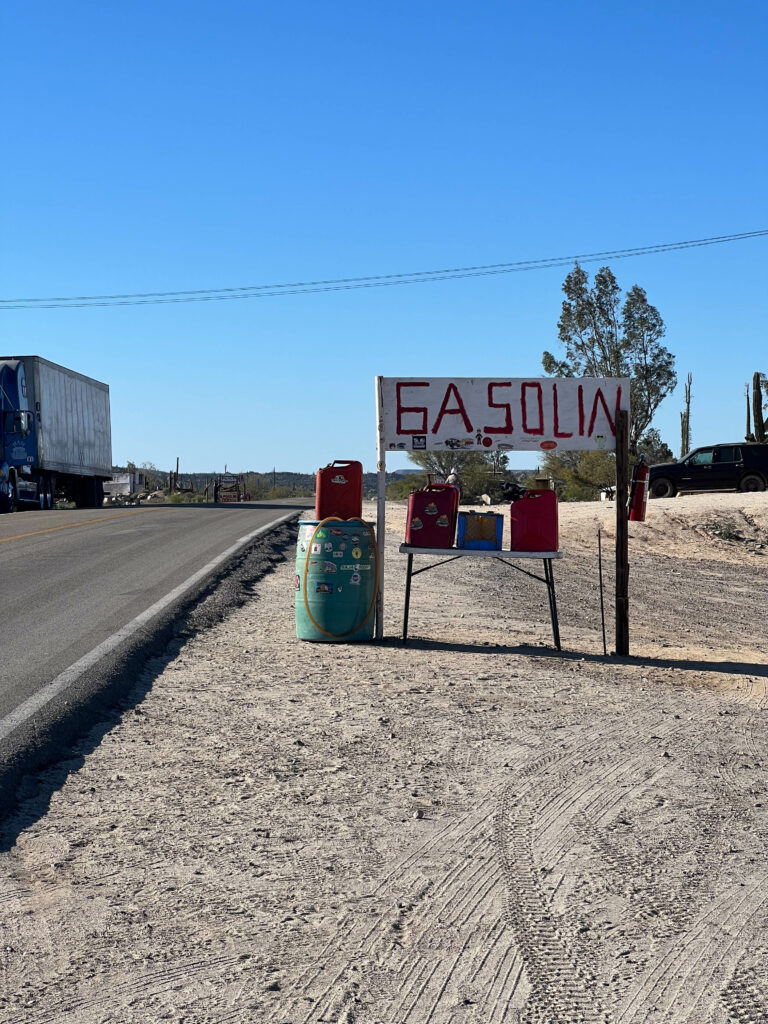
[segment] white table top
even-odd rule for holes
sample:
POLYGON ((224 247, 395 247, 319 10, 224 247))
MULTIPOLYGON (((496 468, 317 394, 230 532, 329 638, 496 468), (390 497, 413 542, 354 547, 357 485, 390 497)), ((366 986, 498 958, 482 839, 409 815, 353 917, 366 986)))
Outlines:
POLYGON ((517 559, 556 559, 564 557, 562 551, 516 551, 496 549, 444 548, 437 548, 421 547, 403 544, 399 546, 399 553, 438 555, 454 557, 459 556, 494 557, 517 559))

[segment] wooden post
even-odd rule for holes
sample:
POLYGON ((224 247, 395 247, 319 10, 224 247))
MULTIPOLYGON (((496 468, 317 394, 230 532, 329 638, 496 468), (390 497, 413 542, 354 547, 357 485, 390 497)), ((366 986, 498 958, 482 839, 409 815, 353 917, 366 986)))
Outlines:
POLYGON ((616 619, 615 654, 621 656, 629 656, 629 600, 628 517, 627 513, 629 470, 629 413, 625 410, 617 410, 616 435, 616 580, 615 613, 616 619))
POLYGON ((384 566, 386 531, 386 451, 383 440, 383 414, 381 377, 377 376, 375 380, 377 443, 377 568, 378 572, 375 620, 375 638, 379 640, 383 638, 384 595, 384 566))

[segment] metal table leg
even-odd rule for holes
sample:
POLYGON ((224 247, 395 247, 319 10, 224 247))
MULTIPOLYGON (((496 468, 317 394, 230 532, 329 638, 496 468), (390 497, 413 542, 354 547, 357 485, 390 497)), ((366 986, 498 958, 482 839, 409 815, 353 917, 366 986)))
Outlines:
POLYGON ((407 643, 408 624, 411 584, 412 574, 413 556, 410 552, 408 556, 407 573, 404 610, 403 631, 403 645, 407 643))
POLYGON ((561 647, 555 589, 552 561, 551 559, 544 559, 544 571, 548 594, 550 611, 554 642, 557 650, 560 651, 561 647))

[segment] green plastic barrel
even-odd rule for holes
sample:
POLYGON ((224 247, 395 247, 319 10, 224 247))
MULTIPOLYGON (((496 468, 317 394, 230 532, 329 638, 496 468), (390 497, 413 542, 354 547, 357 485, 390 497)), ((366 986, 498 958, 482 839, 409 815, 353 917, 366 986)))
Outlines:
POLYGON ((348 642, 371 640, 373 633, 377 575, 375 540, 372 526, 360 520, 306 520, 299 523, 295 576, 295 608, 296 634, 299 639, 324 642, 348 642))

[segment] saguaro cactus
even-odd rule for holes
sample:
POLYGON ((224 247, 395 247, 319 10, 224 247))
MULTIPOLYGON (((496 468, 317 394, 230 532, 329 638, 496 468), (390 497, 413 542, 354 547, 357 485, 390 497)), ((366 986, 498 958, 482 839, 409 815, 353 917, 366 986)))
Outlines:
POLYGON ((766 381, 765 377, 759 372, 755 372, 752 381, 752 406, 753 432, 755 440, 760 443, 766 443, 766 428, 763 413, 763 399, 764 395, 763 391, 766 381))
POLYGON ((685 409, 681 413, 681 447, 680 456, 681 458, 689 452, 691 448, 690 412, 691 400, 692 374, 688 373, 685 386, 685 409))

